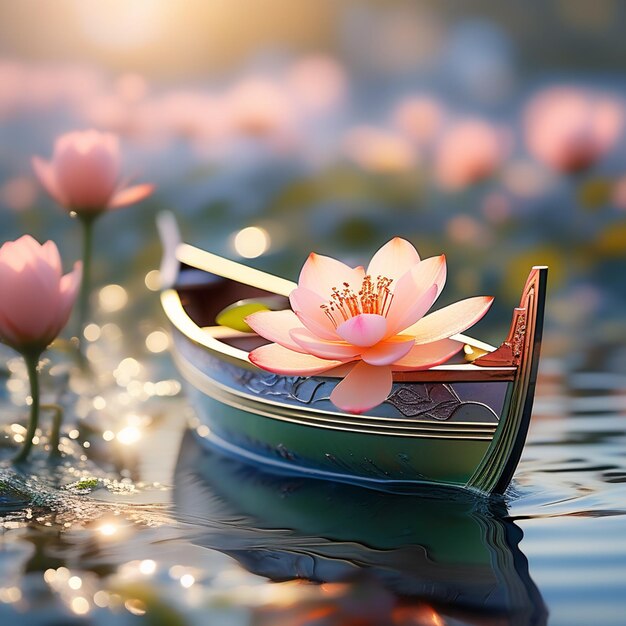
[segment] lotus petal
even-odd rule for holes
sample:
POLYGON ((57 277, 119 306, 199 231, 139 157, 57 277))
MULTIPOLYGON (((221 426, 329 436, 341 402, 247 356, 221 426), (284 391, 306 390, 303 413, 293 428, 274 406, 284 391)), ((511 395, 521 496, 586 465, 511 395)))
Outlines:
POLYGON ((82 211, 100 211, 106 209, 117 186, 119 171, 119 154, 109 140, 107 135, 88 131, 74 133, 64 136, 55 148, 54 163, 57 181, 70 208, 82 211))
POLYGON ((401 333, 414 336, 417 344, 424 344, 434 342, 464 331, 482 318, 490 307, 493 301, 493 297, 480 296, 459 301, 432 313, 424 317, 401 333))
POLYGON ((346 361, 354 359, 360 352, 359 348, 349 343, 342 341, 330 341, 322 340, 307 329, 303 328, 297 328, 289 332, 291 337, 298 346, 300 352, 309 353, 320 358, 327 359, 334 359, 342 361, 346 361))
POLYGON ((392 368, 387 366, 378 367, 359 361, 347 375, 333 390, 330 397, 331 401, 342 410, 357 414, 362 413, 382 403, 388 396, 392 387, 392 368))
POLYGON ((398 293, 397 303, 393 309, 390 309, 388 316, 388 336, 392 336, 400 332, 405 335, 404 330, 415 322, 423 317, 431 307, 437 295, 437 285, 431 285, 431 287, 424 292, 418 295, 410 296, 416 292, 408 289, 398 293))
POLYGON ((365 274, 362 267, 353 268, 331 257, 311 253, 307 259, 300 273, 298 285, 312 291, 320 296, 328 303, 335 288, 341 291, 346 283, 354 290, 358 292, 360 288, 365 274))
POLYGON ((347 342, 355 346, 368 347, 375 345, 387 334, 387 319, 381 315, 373 314, 360 314, 349 319, 338 326, 337 330, 337 334, 347 342))
POLYGON ((152 194, 154 190, 154 185, 150 184, 141 184, 116 191, 109 204, 109 207, 114 208, 118 208, 139 202, 152 194))
POLYGON ((291 292, 290 297, 290 303, 294 311, 304 326, 320 337, 327 340, 338 340, 339 337, 331 320, 321 307, 329 302, 313 291, 303 287, 299 287, 291 292))
POLYGON ((66 199, 58 183, 54 169, 53 164, 38 157, 33 157, 32 164, 37 177, 42 185, 54 200, 61 205, 66 205, 66 199))
POLYGON ((391 368, 395 371, 415 371, 429 368, 443 363, 459 352, 462 348, 462 343, 449 339, 444 339, 430 343, 419 345, 414 345, 408 353, 393 364, 391 368))
POLYGON ((258 348, 249 353, 249 360, 260 368, 279 374, 288 375, 299 375, 304 376, 318 374, 326 371, 343 363, 337 360, 326 360, 318 358, 312 355, 295 352, 275 343, 272 343, 258 348))
POLYGON ((399 336, 396 336, 380 342, 374 346, 366 349, 361 354, 362 360, 369 364, 378 366, 389 365, 407 355, 415 344, 413 339, 399 336))
POLYGON ((389 278, 395 281, 408 271, 414 266, 420 262, 420 258, 414 246, 409 242, 399 237, 396 237, 384 245, 375 253, 370 262, 367 269, 367 274, 371 276, 375 282, 378 276, 389 278))
POLYGON ((293 311, 287 310, 279 311, 260 311, 247 316, 245 321, 257 334, 271 341, 279 344, 291 350, 302 353, 306 352, 291 338, 290 331, 297 328, 302 328, 302 324, 293 311))

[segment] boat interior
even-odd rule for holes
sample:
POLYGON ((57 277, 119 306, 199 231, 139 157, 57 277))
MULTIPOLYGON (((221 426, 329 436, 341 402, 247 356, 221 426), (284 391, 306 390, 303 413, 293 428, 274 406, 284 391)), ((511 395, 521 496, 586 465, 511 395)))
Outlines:
MULTIPOLYGON (((241 350, 249 351, 269 342, 251 331, 247 333, 217 324, 217 317, 226 308, 242 301, 271 300, 271 309, 276 310, 289 308, 289 299, 283 295, 208 272, 186 264, 182 264, 175 287, 178 293, 184 310, 192 321, 215 339, 241 350)), ((467 363, 471 358, 467 357, 481 355, 493 347, 476 341, 473 349, 469 343, 464 343, 465 349, 446 363, 451 365, 467 363)), ((462 342, 474 342, 468 337, 463 336, 462 342)))

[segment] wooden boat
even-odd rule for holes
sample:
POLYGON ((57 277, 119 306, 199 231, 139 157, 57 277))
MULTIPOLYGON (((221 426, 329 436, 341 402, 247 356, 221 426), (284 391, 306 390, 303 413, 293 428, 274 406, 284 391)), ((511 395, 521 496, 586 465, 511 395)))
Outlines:
POLYGON ((528 562, 518 545, 524 533, 510 518, 503 499, 481 499, 463 490, 430 486, 407 495, 367 489, 361 486, 275 473, 271 467, 256 467, 200 443, 190 430, 182 442, 174 476, 174 515, 180 522, 193 527, 193 541, 201 546, 226 553, 255 574, 279 581, 303 578, 322 583, 358 581, 379 595, 391 594, 406 609, 430 604, 443 619, 431 623, 447 623, 448 614, 455 624, 546 624, 546 606, 528 571, 528 562))
POLYGON ((498 348, 460 334, 452 338, 465 345, 460 359, 421 372, 395 372, 392 392, 386 402, 360 416, 341 412, 328 399, 339 379, 326 375, 305 377, 276 375, 260 369, 248 362, 248 351, 267 342, 259 336, 216 325, 216 315, 237 301, 270 297, 284 299, 284 309, 294 283, 182 243, 172 214, 161 215, 159 227, 164 246, 161 303, 172 328, 173 356, 200 419, 199 436, 229 452, 245 457, 250 461, 329 479, 404 489, 422 483, 453 485, 486 493, 503 492, 510 483, 523 448, 531 416, 543 324, 547 267, 533 267, 522 291, 520 306, 514 310, 509 335, 498 348))

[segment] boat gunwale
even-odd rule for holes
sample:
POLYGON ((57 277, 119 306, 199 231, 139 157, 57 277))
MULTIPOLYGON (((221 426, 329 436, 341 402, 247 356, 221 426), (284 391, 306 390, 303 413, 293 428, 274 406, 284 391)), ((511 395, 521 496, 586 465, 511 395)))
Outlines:
MULTIPOLYGON (((364 434, 450 440, 491 441, 499 422, 481 428, 479 423, 466 422, 460 423, 449 422, 433 423, 423 421, 418 424, 411 422, 411 426, 392 425, 388 427, 374 423, 375 428, 387 428, 387 430, 379 431, 370 428, 368 424, 354 421, 355 426, 363 427, 351 429, 332 425, 341 424, 350 425, 350 421, 330 419, 336 417, 350 417, 350 414, 333 413, 316 409, 293 407, 284 403, 271 402, 230 388, 213 380, 178 352, 174 352, 174 359, 181 372, 193 386, 210 397, 228 406, 273 419, 295 423, 299 425, 364 434), (264 408, 269 406, 280 410, 275 412, 264 408), (316 413, 311 417, 304 417, 303 413, 316 413), (468 425, 479 425, 478 428, 467 428, 468 425)), ((372 422, 380 418, 374 417, 372 422)))
MULTIPOLYGON (((205 385, 212 385, 220 388, 229 393, 246 399, 251 402, 273 407, 282 410, 288 409, 300 413, 312 413, 314 418, 319 415, 333 420, 340 418, 347 422, 358 420, 364 420, 374 422, 378 421, 402 424, 419 425, 419 427, 433 428, 438 427, 448 430, 457 428, 461 429, 488 430, 496 430, 501 417, 494 412, 497 421, 493 422, 447 421, 427 420, 416 418, 361 414, 357 415, 344 412, 315 408, 307 404, 303 406, 293 405, 257 395, 250 394, 217 381, 199 368, 189 359, 181 354, 179 349, 172 354, 177 365, 194 369, 198 377, 202 377, 201 383, 205 385)), ((314 378, 324 378, 319 375, 314 378)))

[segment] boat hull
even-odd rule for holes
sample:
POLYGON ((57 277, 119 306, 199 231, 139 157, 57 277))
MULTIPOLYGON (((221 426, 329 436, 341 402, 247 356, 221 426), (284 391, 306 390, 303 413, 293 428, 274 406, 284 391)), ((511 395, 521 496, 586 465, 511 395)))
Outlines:
MULTIPOLYGON (((417 397, 426 390, 433 396, 445 399, 421 402, 432 412, 445 411, 447 419, 442 421, 422 412, 411 417, 404 414, 391 402, 366 415, 331 414, 326 410, 327 398, 323 393, 318 398, 290 396, 290 404, 282 400, 288 389, 299 382, 297 378, 271 376, 258 371, 258 379, 269 378, 275 391, 273 396, 261 398, 250 391, 251 378, 248 370, 226 362, 174 330, 174 354, 176 363, 185 381, 186 391, 195 409, 198 420, 197 432, 208 443, 254 462, 270 464, 290 472, 302 473, 349 482, 377 484, 437 483, 462 486, 467 483, 489 447, 502 415, 506 414, 507 398, 511 383, 503 382, 419 383, 397 383, 394 390, 395 395, 417 397), (482 395, 483 402, 466 399, 482 395), (448 399, 452 393, 456 400, 448 399)), ((301 379, 319 390, 325 383, 332 387, 337 382, 321 377, 301 379)), ((409 412, 406 402, 402 410, 409 412)), ((256 380, 253 389, 262 383, 256 380)))
POLYGON ((287 469, 350 481, 389 482, 438 482, 462 485, 466 483, 487 450, 490 441, 444 438, 426 438, 387 434, 383 435, 334 429, 330 434, 328 429, 269 418, 224 404, 191 388, 189 392, 203 425, 209 428, 197 430, 211 443, 253 460, 283 466, 287 469))

